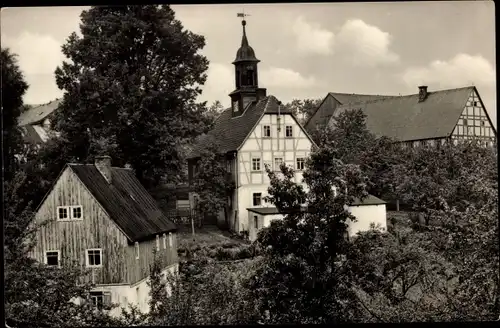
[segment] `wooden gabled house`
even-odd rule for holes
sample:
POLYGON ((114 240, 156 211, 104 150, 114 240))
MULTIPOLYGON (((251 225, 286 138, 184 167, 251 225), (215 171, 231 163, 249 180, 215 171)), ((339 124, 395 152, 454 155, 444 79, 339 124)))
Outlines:
POLYGON ((496 142, 496 130, 487 112, 476 87, 473 86, 453 89, 434 91, 428 91, 427 86, 420 86, 418 93, 404 96, 370 95, 334 93, 332 92, 327 95, 315 113, 306 124, 306 129, 310 132, 332 124, 335 117, 347 110, 360 109, 366 114, 366 124, 368 129, 377 136, 386 136, 394 139, 403 146, 434 145, 438 146, 449 141, 456 143, 461 140, 475 140, 487 146, 494 146, 496 142))
POLYGON ((49 220, 48 224, 41 227, 36 234, 36 245, 31 254, 35 259, 48 265, 59 266, 71 265, 75 262, 92 272, 83 279, 94 283, 96 287, 92 293, 92 298, 96 304, 107 300, 125 307, 128 303, 138 305, 142 311, 148 311, 149 288, 146 283, 150 274, 150 267, 157 258, 164 266, 163 272, 177 272, 178 266, 176 227, 162 212, 154 200, 137 179, 131 169, 112 167, 110 156, 97 157, 94 164, 67 164, 37 209, 34 220, 39 223, 49 220))

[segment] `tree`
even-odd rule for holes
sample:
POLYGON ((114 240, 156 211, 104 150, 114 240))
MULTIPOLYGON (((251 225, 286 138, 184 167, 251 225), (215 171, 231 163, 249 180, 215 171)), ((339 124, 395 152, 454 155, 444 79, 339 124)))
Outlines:
POLYGON ((265 323, 328 323, 355 320, 357 308, 350 301, 352 294, 342 268, 343 259, 349 245, 345 238, 348 220, 356 220, 347 210, 347 205, 353 202, 355 198, 363 199, 366 195, 366 181, 357 165, 345 164, 337 158, 336 150, 326 142, 322 142, 318 150, 312 153, 304 173, 304 182, 307 186, 308 192, 304 191, 304 186, 292 183, 293 169, 281 166, 281 177, 267 169, 271 182, 268 201, 274 204, 280 212, 286 214, 283 220, 272 221, 270 226, 260 231, 256 242, 264 253, 264 262, 254 278, 249 282, 249 286, 259 303, 259 310, 265 323), (308 211, 300 211, 300 204, 305 200, 308 205, 308 211))
POLYGON ((193 184, 194 188, 194 192, 198 195, 198 199, 196 211, 202 216, 206 215, 213 216, 218 216, 222 210, 224 212, 226 226, 229 226, 228 209, 228 199, 234 190, 235 186, 234 182, 226 167, 226 158, 218 152, 219 146, 215 140, 208 138, 198 163, 199 168, 193 184))
POLYGON ((217 100, 209 107, 205 114, 209 119, 211 123, 209 124, 213 124, 215 121, 220 115, 224 110, 224 108, 220 101, 217 100))
POLYGON ((3 151, 2 158, 3 165, 2 169, 5 180, 11 180, 17 165, 15 155, 22 153, 22 138, 18 126, 18 118, 21 113, 21 109, 23 105, 23 96, 28 88, 28 84, 25 82, 24 77, 18 66, 15 54, 11 53, 9 49, 1 47, 2 76, 1 91, 2 121, 2 147, 3 151))
POLYGON ((198 52, 205 46, 204 37, 185 30, 180 21, 175 19, 175 12, 167 5, 143 5, 139 6, 98 6, 82 12, 80 29, 82 36, 72 33, 61 49, 69 60, 56 69, 56 81, 59 88, 66 91, 55 119, 55 129, 60 132, 58 156, 48 155, 57 160, 58 172, 64 163, 73 158, 80 162, 91 161, 98 151, 98 140, 108 140, 106 150, 117 166, 131 165, 141 182, 148 187, 154 186, 164 177, 169 183, 182 179, 182 145, 205 130, 208 122, 204 119, 205 103, 199 104, 194 101, 201 92, 200 86, 205 82, 208 60, 198 52))
POLYGON ((320 105, 323 99, 307 99, 301 100, 297 99, 293 99, 292 101, 284 105, 284 107, 290 110, 298 117, 301 124, 305 124, 309 119, 315 113, 317 109, 320 105))

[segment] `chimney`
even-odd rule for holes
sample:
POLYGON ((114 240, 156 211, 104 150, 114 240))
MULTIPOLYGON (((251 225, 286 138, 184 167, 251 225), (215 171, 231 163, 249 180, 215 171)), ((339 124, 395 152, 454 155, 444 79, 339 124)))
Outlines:
POLYGON ((105 155, 103 156, 96 156, 95 159, 95 166, 106 180, 110 184, 112 180, 111 171, 111 157, 106 155, 105 155))
POLYGON ((419 102, 423 102, 427 97, 428 93, 427 90, 427 86, 419 86, 419 102))

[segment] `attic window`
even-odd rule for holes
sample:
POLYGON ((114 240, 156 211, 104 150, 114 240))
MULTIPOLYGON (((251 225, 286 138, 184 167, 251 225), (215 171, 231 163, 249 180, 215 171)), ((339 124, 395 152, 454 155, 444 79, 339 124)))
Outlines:
POLYGON ((477 101, 474 101, 473 104, 474 107, 477 107, 477 101))
POLYGON ((69 207, 67 206, 61 206, 57 207, 57 219, 60 220, 68 220, 69 218, 69 207))

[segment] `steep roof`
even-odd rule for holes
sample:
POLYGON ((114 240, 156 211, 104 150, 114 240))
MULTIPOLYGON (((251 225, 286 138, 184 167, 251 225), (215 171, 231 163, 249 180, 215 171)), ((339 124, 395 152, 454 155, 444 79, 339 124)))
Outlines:
POLYGON ((367 128, 373 133, 378 136, 387 136, 402 141, 426 139, 447 137, 451 134, 466 104, 467 100, 471 93, 476 88, 471 86, 462 88, 428 92, 427 98, 423 101, 419 103, 419 95, 417 94, 384 98, 348 104, 337 107, 333 116, 330 120, 329 124, 333 124, 333 118, 346 110, 361 109, 366 115, 366 120, 367 128))
POLYGON ((24 112, 19 116, 18 121, 19 126, 24 126, 30 124, 36 124, 44 119, 57 109, 62 100, 63 99, 56 99, 46 104, 37 106, 29 109, 24 112))
POLYGON ((198 140, 194 146, 192 151, 187 158, 193 158, 197 157, 206 145, 206 141, 210 138, 216 139, 219 144, 219 149, 221 153, 225 153, 237 150, 243 144, 247 137, 264 114, 269 113, 278 113, 278 106, 280 113, 287 113, 293 115, 292 112, 279 105, 279 101, 271 95, 249 104, 245 110, 240 116, 232 117, 232 108, 224 110, 214 124, 214 126, 209 133, 198 140))
POLYGON ((353 103, 369 101, 382 99, 394 97, 398 97, 396 96, 382 95, 375 95, 357 94, 339 93, 333 92, 329 92, 329 95, 333 96, 336 99, 343 105, 353 103))
POLYGON ((134 175, 132 170, 128 169, 111 167, 112 183, 109 184, 94 165, 90 164, 67 164, 101 205, 111 218, 126 235, 130 242, 134 242, 144 240, 158 234, 176 230, 175 224, 168 219, 159 208, 156 202, 134 175))

